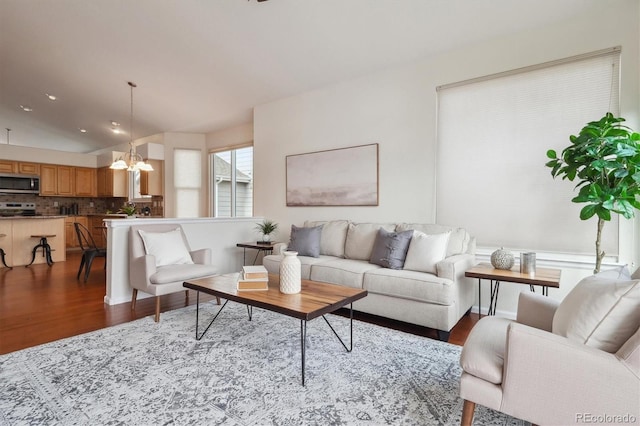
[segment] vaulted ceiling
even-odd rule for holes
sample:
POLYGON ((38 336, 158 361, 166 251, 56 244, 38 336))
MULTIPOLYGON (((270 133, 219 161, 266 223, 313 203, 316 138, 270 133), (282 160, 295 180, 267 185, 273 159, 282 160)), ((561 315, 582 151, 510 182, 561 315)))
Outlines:
POLYGON ((125 143, 129 140, 130 80, 139 86, 134 90, 134 138, 162 132, 212 132, 252 121, 253 106, 485 40, 562 21, 602 2, 595 0, 273 0, 259 2, 255 0, 0 0, 0 143, 25 146, 89 153, 125 143), (119 122, 124 133, 113 134, 111 121, 119 122), (56 95, 56 101, 49 100, 46 94, 56 95), (20 105, 33 108, 26 113, 20 105))

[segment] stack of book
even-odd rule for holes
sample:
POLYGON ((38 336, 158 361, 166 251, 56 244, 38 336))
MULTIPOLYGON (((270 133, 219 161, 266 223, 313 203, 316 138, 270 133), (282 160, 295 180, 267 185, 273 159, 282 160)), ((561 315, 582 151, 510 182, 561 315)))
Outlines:
POLYGON ((268 273, 265 267, 261 265, 256 265, 254 266, 244 266, 237 285, 238 291, 245 291, 268 290, 268 273))

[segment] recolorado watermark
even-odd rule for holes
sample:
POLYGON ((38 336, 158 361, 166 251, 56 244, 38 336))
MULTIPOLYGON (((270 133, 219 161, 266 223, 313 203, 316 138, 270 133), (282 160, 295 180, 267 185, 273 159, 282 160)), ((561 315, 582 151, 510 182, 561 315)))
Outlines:
POLYGON ((602 424, 606 423, 609 424, 613 423, 624 424, 632 424, 637 422, 637 417, 629 413, 625 414, 612 415, 608 414, 579 413, 578 413, 576 413, 576 423, 593 424, 602 424))

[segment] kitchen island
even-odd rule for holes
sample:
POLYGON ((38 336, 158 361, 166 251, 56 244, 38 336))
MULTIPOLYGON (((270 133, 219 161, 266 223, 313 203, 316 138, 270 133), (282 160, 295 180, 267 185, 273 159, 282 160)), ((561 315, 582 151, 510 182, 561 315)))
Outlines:
MULTIPOLYGON (((9 217, 0 217, 0 235, 6 235, 0 239, 0 246, 6 253, 5 259, 9 266, 19 266, 28 265, 31 261, 33 249, 39 242, 38 238, 31 237, 31 235, 55 235, 55 237, 48 237, 47 241, 52 250, 52 258, 54 262, 66 260, 65 247, 65 239, 64 216, 13 216, 9 217)), ((38 249, 33 264, 46 263, 46 259, 42 254, 42 249, 38 249)))

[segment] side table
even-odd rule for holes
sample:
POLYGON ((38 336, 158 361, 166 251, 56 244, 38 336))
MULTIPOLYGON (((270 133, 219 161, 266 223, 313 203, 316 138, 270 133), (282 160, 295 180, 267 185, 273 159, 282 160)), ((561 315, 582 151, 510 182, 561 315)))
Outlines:
POLYGON ((464 272, 466 277, 474 278, 478 278, 478 284, 479 288, 478 293, 479 297, 478 302, 478 310, 480 315, 481 303, 481 280, 485 279, 490 281, 490 302, 488 311, 488 315, 495 315, 500 283, 503 281, 520 284, 529 285, 531 291, 535 292, 534 286, 541 286, 543 295, 548 296, 548 287, 559 288, 561 270, 548 268, 536 268, 535 273, 533 274, 522 273, 515 269, 509 270, 496 269, 492 265, 485 263, 481 263, 464 272))
POLYGON ((265 252, 265 254, 271 254, 275 245, 277 242, 247 242, 243 243, 237 243, 236 246, 243 248, 243 265, 246 265, 246 249, 253 249, 257 251, 252 264, 255 264, 256 261, 260 252, 265 252))

